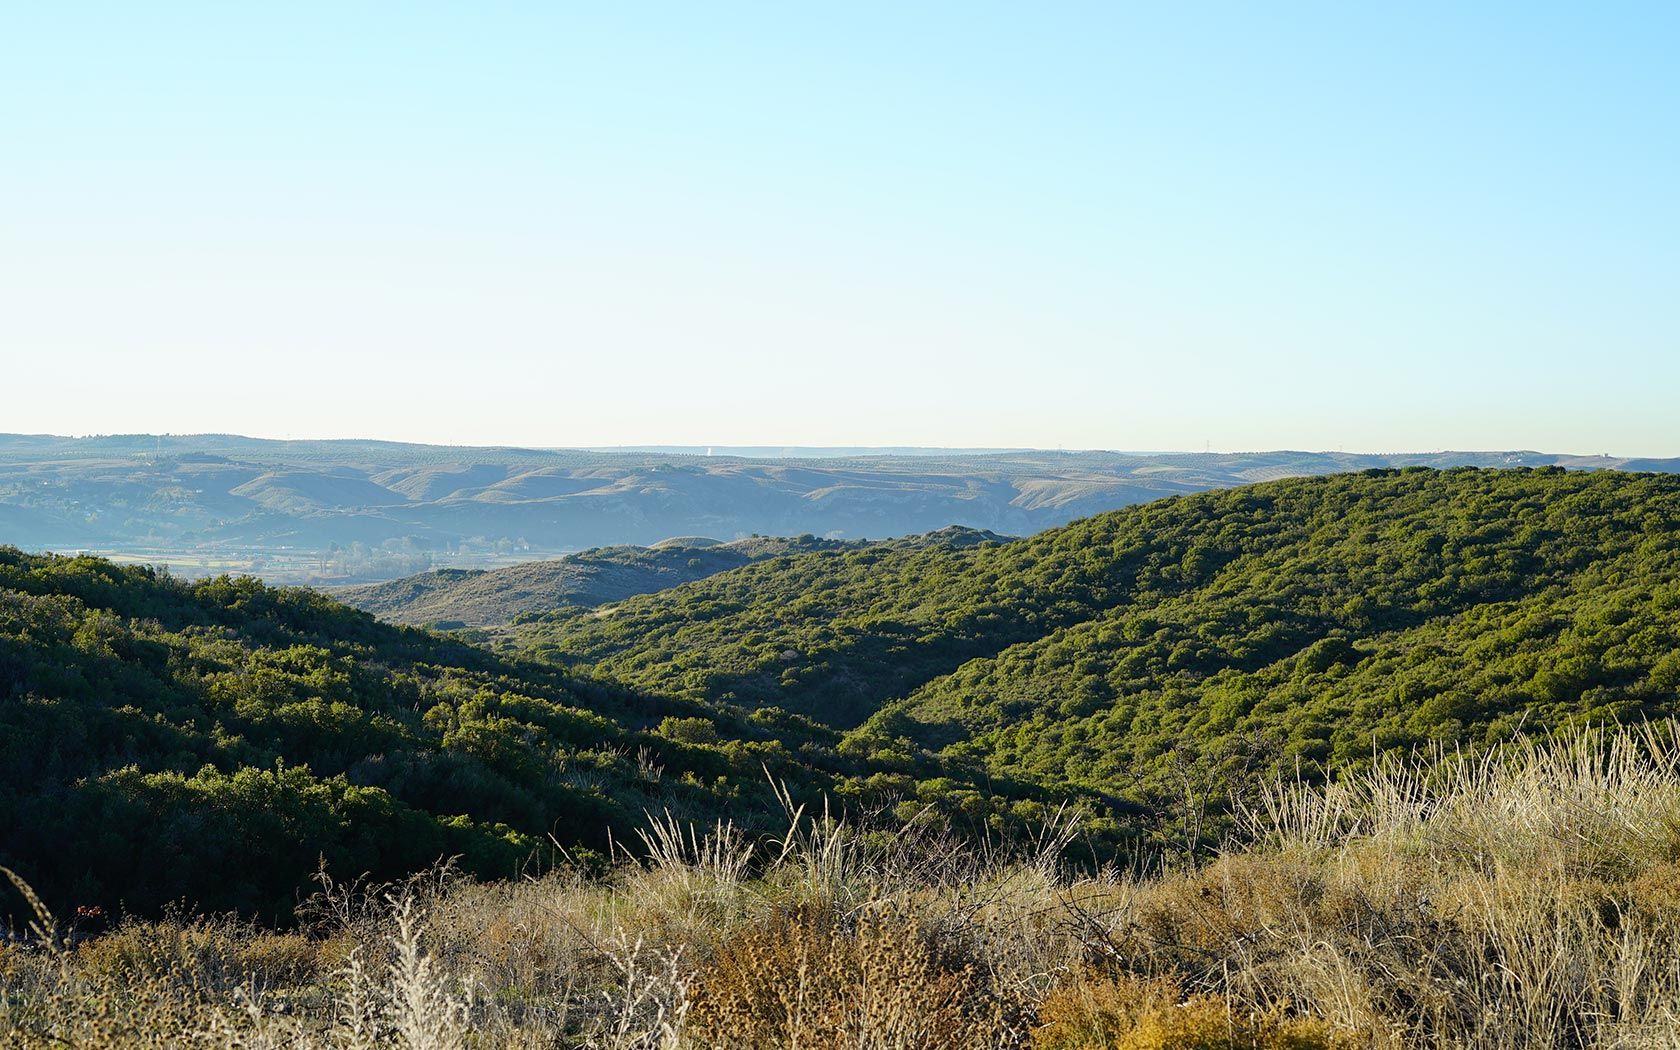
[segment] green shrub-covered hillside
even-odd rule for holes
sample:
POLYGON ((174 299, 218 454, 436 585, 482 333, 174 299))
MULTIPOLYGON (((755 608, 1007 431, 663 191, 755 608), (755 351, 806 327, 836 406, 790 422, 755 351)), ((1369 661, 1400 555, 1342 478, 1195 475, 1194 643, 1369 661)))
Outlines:
POLYGON ((942 817, 961 833, 1032 834, 1067 799, 1088 812, 1078 847, 1088 859, 1121 859, 1136 847, 1202 850, 1216 842, 1240 796, 1273 771, 1358 768, 1376 753, 1433 744, 1476 749, 1509 737, 1680 712, 1680 476, 1555 471, 1417 470, 1282 481, 1160 501, 1004 544, 985 537, 821 551, 766 560, 667 591, 507 629, 494 649, 379 621, 313 593, 224 578, 192 584, 94 559, 0 553, 0 857, 62 908, 96 904, 154 913, 173 902, 282 919, 323 862, 337 878, 396 876, 453 855, 477 875, 506 875, 636 841, 649 813, 766 832, 782 822, 778 791, 818 807, 823 794, 873 828, 942 817))
POLYGON ((1438 742, 1468 746, 1591 720, 1630 720, 1674 712, 1680 683, 1680 477, 1604 472, 1415 469, 1279 481, 1131 507, 1014 542, 965 549, 813 555, 764 563, 614 606, 606 615, 575 616, 525 629, 524 643, 553 660, 589 665, 664 696, 792 710, 850 731, 838 751, 869 764, 874 786, 980 813, 1037 812, 1026 796, 1093 798, 1119 812, 1138 802, 1188 836, 1246 780, 1275 768, 1365 761, 1373 752, 1438 742))
POLYGON ((151 912, 171 902, 282 917, 322 862, 339 878, 396 876, 453 855, 479 875, 512 875, 554 846, 602 848, 610 826, 626 837, 650 807, 709 816, 737 801, 743 785, 769 795, 762 767, 786 753, 766 745, 700 748, 676 738, 716 727, 680 703, 644 701, 621 689, 568 677, 420 631, 388 626, 308 590, 267 588, 254 580, 221 578, 193 584, 91 558, 36 557, 0 547, 0 860, 46 892, 55 907, 98 904, 151 912))

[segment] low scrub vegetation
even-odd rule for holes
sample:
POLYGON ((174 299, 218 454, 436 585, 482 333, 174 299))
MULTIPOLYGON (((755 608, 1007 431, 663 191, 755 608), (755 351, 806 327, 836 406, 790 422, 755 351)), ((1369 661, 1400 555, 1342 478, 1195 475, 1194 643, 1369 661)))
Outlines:
MULTIPOLYGON (((1283 481, 1151 504, 1001 545, 973 531, 766 558, 670 591, 521 626, 485 645, 378 622, 316 593, 228 577, 189 583, 149 569, 0 549, 0 862, 30 881, 57 912, 84 906, 157 917, 173 902, 285 925, 319 864, 391 882, 448 856, 481 881, 548 870, 559 851, 596 868, 660 811, 705 827, 723 817, 758 838, 781 826, 770 777, 801 802, 883 814, 884 826, 936 819, 968 837, 1025 841, 1068 799, 1084 812, 1077 859, 1132 870, 1163 851, 1202 864, 1232 832, 1239 803, 1280 771, 1318 776, 1442 742, 1480 752, 1521 736, 1680 715, 1680 477, 1528 471, 1417 471, 1283 481)), ((746 541, 751 553, 829 546, 815 541, 746 541)))
POLYGON ((8 907, 34 919, 0 948, 0 1023, 12 1045, 277 1047, 468 1046, 911 1048, 1014 1047, 1048 1050, 1206 1048, 1506 1048, 1669 1047, 1680 1044, 1680 731, 1662 723, 1503 747, 1474 757, 1441 751, 1382 762, 1325 786, 1274 780, 1253 798, 1228 845, 1207 863, 1168 870, 1069 871, 1061 861, 1078 825, 1055 820, 1036 848, 1007 850, 952 837, 930 822, 888 832, 789 805, 786 835, 755 839, 726 823, 703 828, 655 820, 636 853, 601 877, 563 868, 519 881, 479 883, 446 868, 380 888, 322 879, 294 931, 276 932, 227 917, 124 919, 97 933, 98 915, 59 924, 20 879, 8 907))
POLYGON ((646 691, 791 727, 805 718, 841 734, 800 755, 837 773, 835 790, 868 805, 906 798, 969 824, 1001 829, 1032 824, 1060 799, 1084 799, 1092 814, 1087 841, 1102 860, 1165 844, 1196 854, 1222 838, 1233 797, 1281 769, 1353 766, 1437 742, 1476 748, 1584 723, 1660 719, 1680 713, 1680 476, 1499 470, 1412 470, 1285 480, 1149 503, 1000 545, 818 553, 766 561, 616 605, 609 617, 571 611, 517 629, 508 640, 567 668, 584 668, 646 691))

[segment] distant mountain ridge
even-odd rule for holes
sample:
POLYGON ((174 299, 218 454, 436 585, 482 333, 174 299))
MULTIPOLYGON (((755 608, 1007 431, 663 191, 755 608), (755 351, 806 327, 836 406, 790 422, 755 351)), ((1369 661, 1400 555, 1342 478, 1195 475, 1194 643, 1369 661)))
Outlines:
POLYGON ((383 580, 443 564, 473 564, 471 555, 491 555, 501 565, 516 557, 628 544, 649 544, 671 536, 708 536, 727 541, 753 534, 818 536, 849 540, 921 534, 954 524, 1011 535, 1028 535, 1083 517, 1163 497, 1281 478, 1411 466, 1620 468, 1667 472, 1680 471, 1680 460, 1627 459, 1528 452, 1449 452, 1391 455, 1284 451, 1260 453, 1149 453, 890 449, 809 449, 803 458, 708 456, 668 450, 583 450, 439 446, 356 440, 282 441, 223 435, 66 437, 0 434, 0 541, 27 549, 90 550, 181 565, 187 572, 248 571, 282 582, 383 580))

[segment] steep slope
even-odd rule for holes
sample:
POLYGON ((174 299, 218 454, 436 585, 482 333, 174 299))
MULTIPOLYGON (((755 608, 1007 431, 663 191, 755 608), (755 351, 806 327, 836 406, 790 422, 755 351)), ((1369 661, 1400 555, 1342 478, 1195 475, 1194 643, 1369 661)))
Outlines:
POLYGON ((388 626, 308 590, 272 590, 247 577, 191 584, 92 558, 39 557, 0 547, 0 864, 19 871, 61 908, 95 904, 153 912, 169 901, 283 917, 320 862, 339 877, 396 877, 452 855, 480 875, 511 875, 555 845, 603 847, 610 828, 623 840, 648 811, 670 807, 700 819, 774 809, 765 767, 802 792, 811 777, 781 743, 747 741, 768 731, 711 717, 696 705, 651 701, 606 683, 573 678, 422 632, 388 626), (728 749, 684 742, 717 740, 731 737, 728 749))
POLYGON ((852 731, 840 751, 915 775, 957 777, 934 788, 898 781, 898 789, 998 806, 1019 788, 1163 806, 1210 798, 1242 776, 1303 761, 1356 761, 1376 750, 1438 740, 1471 744, 1590 719, 1633 718, 1675 711, 1680 657, 1680 477, 1613 473, 1421 469, 1282 481, 1167 500, 1082 521, 1004 546, 812 555, 763 563, 618 605, 609 616, 572 616, 521 630, 517 641, 560 663, 587 663, 651 691, 700 701, 787 709, 852 731))

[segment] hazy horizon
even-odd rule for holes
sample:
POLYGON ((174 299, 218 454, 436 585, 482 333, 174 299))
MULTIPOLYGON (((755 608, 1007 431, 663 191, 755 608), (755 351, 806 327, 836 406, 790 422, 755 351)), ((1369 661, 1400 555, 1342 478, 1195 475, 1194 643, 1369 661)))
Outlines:
POLYGON ((1133 448, 861 444, 817 445, 782 443, 752 444, 726 444, 721 442, 536 445, 497 443, 413 441, 360 434, 279 436, 230 432, 148 432, 68 433, 0 431, 0 438, 55 439, 59 440, 236 438, 249 441, 375 443, 466 449, 509 449, 535 451, 568 451, 731 456, 766 458, 799 458, 800 453, 869 453, 910 456, 925 453, 992 455, 1015 453, 1086 453, 1144 457, 1194 455, 1245 455, 1294 452, 1321 455, 1388 456, 1458 454, 1535 453, 1587 459, 1664 459, 1680 457, 1657 455, 1638 450, 1613 452, 1566 448, 1489 447, 1481 448, 1416 447, 1384 448, 1227 447, 1137 449, 1133 448))

